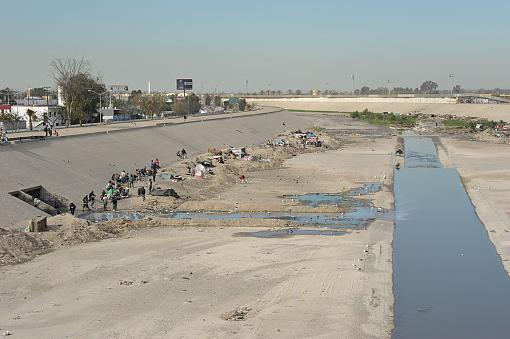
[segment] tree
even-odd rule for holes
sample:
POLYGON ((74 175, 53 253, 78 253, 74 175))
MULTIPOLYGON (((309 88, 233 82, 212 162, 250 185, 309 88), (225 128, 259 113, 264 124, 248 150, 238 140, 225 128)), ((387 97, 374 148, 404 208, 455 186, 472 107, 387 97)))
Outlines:
MULTIPOLYGON (((193 93, 180 100, 177 100, 174 105, 174 112, 180 115, 193 114, 194 114, 198 113, 201 107, 199 97, 193 93)), ((221 102, 221 99, 218 95, 218 97, 221 102)), ((215 98, 215 104, 216 102, 216 96, 215 98)))
POLYGON ((211 95, 207 94, 205 94, 204 100, 205 106, 211 106, 212 100, 212 99, 211 95))
POLYGON ((217 107, 222 107, 222 100, 220 96, 215 96, 214 99, 214 106, 217 107))
POLYGON ((460 85, 456 85, 452 88, 454 89, 452 90, 454 94, 457 94, 462 93, 463 90, 462 89, 460 85))
POLYGON ((437 92, 438 84, 434 82, 429 80, 422 83, 420 87, 420 91, 421 93, 432 94, 437 92))
POLYGON ((239 109, 240 111, 244 111, 246 110, 247 102, 245 98, 243 98, 239 100, 239 109))
POLYGON ((158 115, 161 111, 165 103, 163 96, 158 93, 153 94, 149 94, 144 96, 135 96, 134 100, 134 104, 138 106, 146 116, 150 116, 151 119, 153 119, 154 115, 158 115))
POLYGON ((82 89, 79 82, 79 75, 89 76, 90 72, 90 68, 89 63, 84 60, 83 58, 79 59, 67 57, 66 59, 55 59, 50 65, 54 79, 60 89, 62 97, 65 103, 66 113, 66 126, 70 126, 73 118, 74 111, 77 106, 77 102, 81 100, 80 96, 82 93, 82 89))
POLYGON ((363 86, 362 88, 361 86, 360 93, 362 95, 369 95, 370 91, 370 88, 367 86, 363 86))
POLYGON ((37 118, 36 111, 33 110, 29 108, 30 109, 27 109, 26 113, 29 119, 29 130, 32 131, 33 129, 33 121, 37 121, 37 118))
POLYGON ((298 95, 302 95, 302 91, 298 89, 298 90, 295 91, 295 94, 298 95))

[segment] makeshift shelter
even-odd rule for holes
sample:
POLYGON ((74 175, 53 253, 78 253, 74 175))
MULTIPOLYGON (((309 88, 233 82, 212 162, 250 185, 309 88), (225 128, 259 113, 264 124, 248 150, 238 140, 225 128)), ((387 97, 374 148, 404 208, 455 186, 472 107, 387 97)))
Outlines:
POLYGON ((151 195, 154 196, 169 196, 179 199, 180 197, 174 189, 168 188, 170 189, 156 189, 152 190, 151 195))

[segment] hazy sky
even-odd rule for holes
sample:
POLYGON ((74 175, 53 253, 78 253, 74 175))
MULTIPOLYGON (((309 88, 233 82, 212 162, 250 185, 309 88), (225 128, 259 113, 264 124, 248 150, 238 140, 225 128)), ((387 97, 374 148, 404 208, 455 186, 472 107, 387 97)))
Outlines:
POLYGON ((213 90, 217 84, 221 91, 244 91, 246 79, 250 91, 270 88, 285 90, 289 88, 306 90, 311 88, 348 90, 352 87, 350 74, 355 74, 356 88, 366 84, 371 87, 386 86, 389 79, 392 86, 417 87, 425 80, 437 81, 442 88, 450 88, 449 73, 455 74, 455 82, 466 88, 510 87, 510 1, 432 0, 424 1, 368 0, 362 1, 322 0, 236 0, 123 0, 0 0, 0 87, 24 88, 54 85, 48 65, 54 58, 83 57, 91 62, 93 71, 101 75, 106 84, 128 84, 130 89, 145 88, 148 80, 154 90, 174 90, 176 77, 187 76, 194 78, 195 89, 213 90))

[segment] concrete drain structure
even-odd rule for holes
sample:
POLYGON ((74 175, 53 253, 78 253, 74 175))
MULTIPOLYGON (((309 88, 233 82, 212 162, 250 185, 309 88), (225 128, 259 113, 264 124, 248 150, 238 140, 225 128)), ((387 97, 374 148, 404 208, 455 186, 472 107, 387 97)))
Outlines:
POLYGON ((68 211, 69 202, 66 198, 50 192, 42 186, 38 185, 33 187, 22 189, 17 191, 9 192, 9 194, 23 201, 52 216, 68 211))

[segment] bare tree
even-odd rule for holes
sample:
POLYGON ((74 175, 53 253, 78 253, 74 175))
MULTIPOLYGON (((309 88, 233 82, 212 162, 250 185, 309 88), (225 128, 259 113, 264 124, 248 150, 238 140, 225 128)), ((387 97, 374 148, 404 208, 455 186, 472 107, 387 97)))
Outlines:
POLYGON ((82 58, 80 59, 68 57, 67 58, 54 60, 50 65, 53 77, 61 91, 62 99, 64 100, 66 109, 66 126, 70 126, 76 105, 76 101, 80 99, 81 89, 77 88, 79 84, 75 81, 78 75, 85 75, 88 77, 90 74, 90 64, 82 58))

